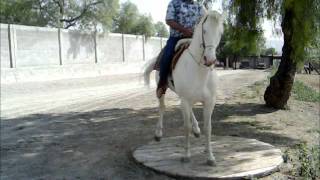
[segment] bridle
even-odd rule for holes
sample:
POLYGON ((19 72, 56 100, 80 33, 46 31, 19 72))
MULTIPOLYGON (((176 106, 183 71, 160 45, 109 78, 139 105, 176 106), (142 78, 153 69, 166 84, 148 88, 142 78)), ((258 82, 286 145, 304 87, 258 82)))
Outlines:
POLYGON ((202 41, 201 46, 202 46, 204 50, 208 47, 215 47, 212 45, 206 45, 204 37, 204 24, 206 21, 208 17, 208 14, 203 21, 201 25, 202 31, 202 41))
MULTIPOLYGON (((204 55, 206 48, 211 48, 215 46, 213 45, 206 45, 206 44, 204 36, 204 24, 207 20, 209 15, 207 15, 204 19, 201 25, 202 39, 202 43, 200 45, 201 48, 203 48, 203 50, 201 58, 202 59, 204 58, 204 55)), ((202 67, 209 68, 212 70, 213 70, 213 67, 211 66, 207 66, 203 64, 200 62, 201 60, 199 62, 190 51, 189 48, 187 49, 192 58, 198 65, 202 67)))

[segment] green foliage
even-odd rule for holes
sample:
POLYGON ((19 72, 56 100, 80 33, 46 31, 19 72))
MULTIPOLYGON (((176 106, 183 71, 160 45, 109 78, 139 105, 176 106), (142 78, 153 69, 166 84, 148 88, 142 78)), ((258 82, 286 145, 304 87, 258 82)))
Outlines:
POLYGON ((293 85, 293 90, 294 96, 297 100, 311 102, 320 102, 320 93, 313 89, 308 86, 306 86, 303 82, 299 81, 295 81, 293 85))
POLYGON ((229 16, 222 39, 222 43, 218 54, 225 57, 229 55, 243 56, 254 55, 260 55, 261 50, 264 48, 265 40, 263 36, 263 32, 260 24, 261 12, 263 12, 260 4, 255 1, 249 0, 235 0, 230 2, 227 7, 229 11, 229 16))
POLYGON ((156 36, 161 37, 168 37, 169 35, 169 33, 167 29, 165 24, 161 22, 157 22, 155 25, 156 36))
POLYGON ((110 29, 112 22, 112 18, 118 10, 118 0, 2 0, 0 5, 1 9, 1 23, 19 24, 28 25, 42 26, 59 27, 67 29, 71 27, 85 29, 93 30, 98 25, 106 29, 110 29))
POLYGON ((151 16, 143 15, 139 13, 137 6, 129 1, 126 2, 121 5, 121 9, 119 11, 119 0, 0 0, 0 17, 1 23, 26 25, 41 26, 57 27, 66 29, 70 28, 93 31, 97 31, 97 28, 107 31, 111 30, 112 32, 121 33, 145 35, 146 37, 157 35, 157 36, 166 37, 168 36, 168 32, 164 24, 159 22, 157 24, 153 24, 151 16))
POLYGON ((261 53, 261 54, 266 55, 275 55, 276 53, 276 52, 275 48, 266 48, 268 49, 263 49, 261 53))
POLYGON ((121 4, 121 6, 119 14, 116 16, 113 27, 113 32, 120 33, 126 33, 130 34, 135 27, 137 23, 139 15, 138 9, 137 6, 129 1, 124 2, 126 3, 121 4))
POLYGON ((319 52, 316 53, 319 54, 320 18, 320 0, 303 0, 305 1, 297 0, 284 0, 284 11, 291 11, 293 20, 292 29, 292 39, 290 43, 294 50, 292 52, 290 56, 296 62, 302 64, 312 49, 319 52))
POLYGON ((154 35, 155 33, 155 28, 153 22, 152 24, 152 20, 151 16, 140 15, 140 16, 137 21, 133 30, 131 33, 133 34, 144 35, 147 37, 150 37, 154 35))
POLYGON ((295 165, 298 169, 298 174, 295 174, 307 179, 316 179, 320 177, 320 165, 319 161, 320 155, 319 146, 317 146, 310 148, 304 143, 300 143, 302 144, 298 144, 297 148, 298 152, 298 159, 299 163, 295 165))
POLYGON ((121 6, 119 14, 115 17, 112 32, 119 33, 131 34, 144 35, 147 37, 154 36, 156 32, 155 26, 152 21, 152 19, 150 15, 148 16, 140 14, 138 10, 137 6, 129 1, 126 2, 122 4, 121 5, 121 6))
POLYGON ((1 0, 0 3, 0 21, 1 23, 12 24, 20 24, 38 26, 45 26, 47 23, 44 17, 37 10, 37 6, 38 0, 1 0))
POLYGON ((234 0, 229 3, 226 8, 229 10, 229 20, 230 28, 226 28, 227 31, 230 31, 227 42, 224 44, 228 47, 224 47, 229 53, 243 55, 257 55, 261 53, 261 48, 263 48, 263 33, 260 24, 261 19, 265 17, 276 21, 280 19, 281 15, 283 16, 286 10, 292 10, 293 14, 292 16, 293 20, 293 38, 290 43, 294 50, 292 51, 291 58, 302 65, 305 59, 319 59, 320 55, 320 0, 261 0, 257 1, 247 0, 234 0))

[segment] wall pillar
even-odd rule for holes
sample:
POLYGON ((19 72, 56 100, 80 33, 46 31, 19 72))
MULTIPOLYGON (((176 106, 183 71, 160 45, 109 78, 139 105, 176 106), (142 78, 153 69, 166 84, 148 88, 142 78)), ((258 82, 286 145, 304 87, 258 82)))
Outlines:
POLYGON ((16 49, 17 45, 16 36, 16 32, 14 26, 15 25, 8 24, 8 34, 9 50, 10 64, 10 68, 16 68, 16 49))
POLYGON ((143 60, 144 62, 146 58, 145 57, 145 35, 143 35, 142 38, 143 52, 143 60))
POLYGON ((62 46, 61 42, 62 44, 61 39, 61 28, 58 28, 58 40, 59 54, 59 65, 62 65, 63 64, 62 59, 62 46))
POLYGON ((123 57, 123 61, 124 63, 126 59, 125 56, 125 37, 123 33, 122 34, 122 53, 123 57))

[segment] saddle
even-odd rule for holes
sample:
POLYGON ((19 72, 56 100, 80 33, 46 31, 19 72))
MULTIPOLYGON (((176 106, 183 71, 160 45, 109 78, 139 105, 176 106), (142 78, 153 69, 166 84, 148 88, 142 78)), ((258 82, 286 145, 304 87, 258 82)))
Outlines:
MULTIPOLYGON (((183 40, 180 42, 179 40, 179 42, 175 49, 175 53, 171 62, 169 73, 169 76, 175 68, 176 65, 179 60, 180 57, 184 51, 185 50, 189 47, 190 43, 190 41, 188 40, 183 40)), ((153 69, 157 71, 160 71, 160 62, 162 58, 164 51, 164 47, 159 54, 157 58, 156 62, 153 69)))

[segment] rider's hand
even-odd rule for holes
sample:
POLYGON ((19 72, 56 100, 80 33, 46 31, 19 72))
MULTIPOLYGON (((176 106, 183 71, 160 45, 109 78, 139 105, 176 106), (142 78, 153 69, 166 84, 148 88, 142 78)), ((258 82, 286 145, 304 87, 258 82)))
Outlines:
POLYGON ((191 38, 193 34, 193 30, 190 28, 185 28, 183 32, 182 32, 184 37, 187 38, 191 38))

